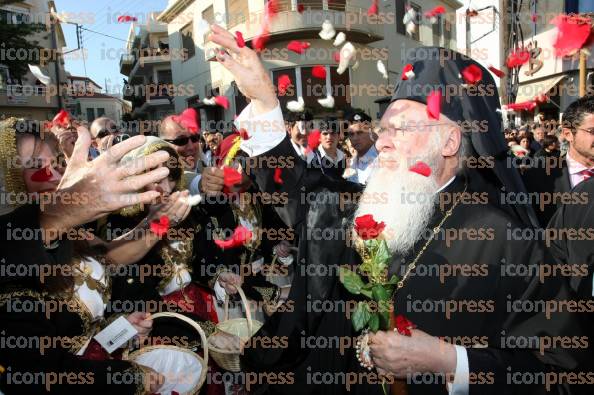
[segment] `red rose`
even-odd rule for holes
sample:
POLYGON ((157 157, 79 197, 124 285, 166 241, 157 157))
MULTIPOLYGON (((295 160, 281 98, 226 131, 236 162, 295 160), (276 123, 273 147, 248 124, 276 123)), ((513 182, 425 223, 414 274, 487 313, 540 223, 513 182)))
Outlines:
POLYGON ((395 318, 395 325, 394 325, 399 334, 407 336, 411 336, 411 329, 417 328, 416 327, 416 325, 415 325, 405 317, 402 315, 397 315, 395 318))
POLYGON ((360 216, 355 219, 355 231, 363 240, 376 239, 380 234, 384 230, 385 226, 384 222, 376 222, 371 214, 360 216))

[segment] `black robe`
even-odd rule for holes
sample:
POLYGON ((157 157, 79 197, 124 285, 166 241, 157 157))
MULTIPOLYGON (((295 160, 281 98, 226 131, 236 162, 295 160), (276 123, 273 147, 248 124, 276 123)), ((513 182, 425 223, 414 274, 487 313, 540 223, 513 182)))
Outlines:
POLYGON ((592 279, 594 271, 594 206, 591 201, 594 196, 594 177, 577 185, 571 192, 582 194, 587 194, 587 204, 568 204, 561 207, 552 218, 547 229, 559 233, 551 233, 550 242, 552 253, 559 264, 572 265, 576 275, 571 278, 571 287, 584 299, 592 298, 594 294, 592 279))
MULTIPOLYGON (((533 313, 507 311, 509 303, 570 299, 574 297, 563 278, 548 278, 544 286, 539 283, 538 274, 502 275, 507 269, 529 264, 537 266, 548 259, 542 243, 507 239, 507 226, 521 226, 516 220, 505 212, 488 204, 459 204, 442 227, 460 236, 454 240, 446 240, 441 236, 430 243, 417 265, 417 275, 412 275, 395 297, 395 313, 404 315, 423 331, 466 347, 471 375, 470 393, 544 393, 544 386, 535 385, 529 387, 506 383, 508 373, 563 371, 588 367, 583 350, 549 349, 541 356, 533 345, 528 349, 505 347, 507 339, 513 336, 579 336, 584 334, 579 317, 568 314, 554 314, 554 319, 548 320, 543 312, 533 313), (461 264, 476 275, 450 275, 440 279, 439 270, 447 270, 461 264), (459 307, 456 312, 445 312, 447 305, 459 307), (475 234, 461 233, 469 229, 476 229, 475 234), (480 378, 472 382, 472 374, 480 378)), ((356 337, 344 310, 345 302, 355 300, 338 281, 338 265, 359 263, 358 255, 344 242, 356 205, 343 203, 350 183, 336 183, 312 171, 297 167, 283 172, 284 183, 280 187, 272 182, 274 169, 263 168, 255 175, 261 190, 283 189, 295 198, 303 191, 312 193, 309 204, 280 207, 281 216, 300 228, 299 260, 289 299, 295 303, 295 312, 277 313, 267 321, 258 336, 287 336, 288 347, 248 349, 241 360, 246 371, 293 374, 295 386, 264 383, 255 393, 347 393, 382 393, 373 376, 364 376, 363 383, 346 389, 343 375, 348 372, 361 373, 352 347, 343 350, 335 344, 328 345, 331 339, 356 337), (334 229, 336 237, 312 237, 311 229, 334 229), (323 305, 335 306, 328 311, 323 305)), ((418 379, 409 379, 408 390, 410 394, 430 394, 447 393, 444 381, 437 378, 429 385, 418 379)), ((393 257, 390 270, 398 275, 420 250, 425 241, 421 239, 406 257, 393 257)), ((290 155, 292 147, 286 140, 262 156, 290 155)), ((441 193, 463 192, 467 181, 460 176, 441 193)), ((429 230, 440 221, 445 213, 438 209, 428 225, 429 230)), ((566 385, 552 385, 553 393, 569 393, 566 385)))
MULTIPOLYGON (((82 317, 75 311, 69 311, 64 302, 48 294, 35 269, 41 266, 69 265, 72 258, 72 245, 67 240, 61 241, 55 250, 46 250, 41 239, 37 237, 28 240, 21 238, 9 240, 3 237, 0 241, 0 256, 4 270, 15 265, 24 265, 31 269, 29 275, 19 276, 4 275, 0 284, 0 331, 4 340, 0 349, 0 364, 5 370, 0 376, 0 390, 5 394, 37 394, 44 393, 75 394, 103 394, 107 393, 132 394, 143 392, 143 374, 138 366, 131 362, 118 360, 86 360, 76 356, 60 340, 84 335, 82 317), (38 343, 49 340, 50 347, 40 348, 38 343), (58 383, 51 384, 50 380, 55 380, 61 377, 58 383), (58 312, 48 310, 52 305, 58 312), (15 342, 21 346, 14 347, 15 342)), ((32 205, 22 207, 0 218, 0 232, 5 235, 9 229, 24 229, 39 230, 39 207, 32 205)), ((25 273, 19 269, 16 273, 25 273)))

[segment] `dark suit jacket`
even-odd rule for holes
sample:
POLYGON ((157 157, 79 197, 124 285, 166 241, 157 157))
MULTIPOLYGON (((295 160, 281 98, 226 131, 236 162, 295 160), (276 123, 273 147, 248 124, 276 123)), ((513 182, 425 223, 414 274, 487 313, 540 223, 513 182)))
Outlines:
POLYGON ((567 193, 571 191, 570 177, 565 158, 543 157, 533 159, 530 167, 523 172, 522 177, 526 186, 528 193, 537 216, 541 227, 546 227, 554 213, 562 204, 562 200, 560 196, 554 196, 555 193, 567 193), (547 162, 549 165, 547 169, 547 162))

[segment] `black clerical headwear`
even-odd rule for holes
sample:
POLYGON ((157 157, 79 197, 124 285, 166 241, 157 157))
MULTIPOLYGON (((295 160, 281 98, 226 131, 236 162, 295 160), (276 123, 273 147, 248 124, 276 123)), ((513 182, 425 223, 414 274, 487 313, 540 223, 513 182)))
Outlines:
MULTIPOLYGON (((460 125, 465 137, 470 139, 472 148, 478 156, 494 158, 493 172, 497 179, 484 172, 471 172, 481 173, 482 183, 498 189, 504 187, 506 192, 527 193, 517 169, 508 167, 506 162, 508 149, 503 134, 499 98, 496 85, 490 72, 474 60, 453 50, 437 47, 420 47, 407 52, 404 62, 403 79, 399 80, 391 101, 403 99, 413 100, 424 104, 428 103, 427 97, 438 90, 441 94, 441 113, 460 125), (481 76, 479 81, 468 81, 468 70, 471 76, 481 76), (406 73, 409 69, 413 73, 406 73)), ((524 206, 516 208, 516 213, 524 223, 537 226, 536 218, 531 207, 524 206)))

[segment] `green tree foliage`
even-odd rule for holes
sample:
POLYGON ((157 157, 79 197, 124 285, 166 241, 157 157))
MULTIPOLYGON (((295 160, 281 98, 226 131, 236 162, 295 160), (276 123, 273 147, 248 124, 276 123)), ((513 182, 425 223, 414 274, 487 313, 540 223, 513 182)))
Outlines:
MULTIPOLYGON (((0 10, 0 64, 4 65, 8 67, 11 78, 20 78, 28 72, 28 64, 40 64, 39 53, 40 47, 39 42, 31 38, 37 33, 47 31, 46 25, 42 23, 34 18, 28 18, 20 14, 16 14, 5 10, 0 10), (26 53, 26 57, 22 55, 26 53)), ((16 3, 20 2, 16 0, 0 0, 0 6, 16 3)))

